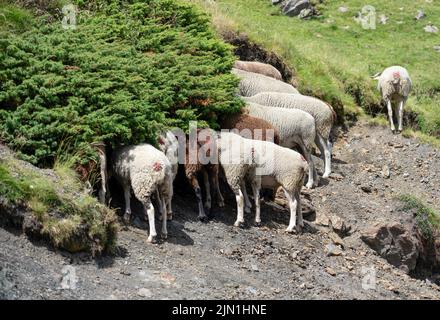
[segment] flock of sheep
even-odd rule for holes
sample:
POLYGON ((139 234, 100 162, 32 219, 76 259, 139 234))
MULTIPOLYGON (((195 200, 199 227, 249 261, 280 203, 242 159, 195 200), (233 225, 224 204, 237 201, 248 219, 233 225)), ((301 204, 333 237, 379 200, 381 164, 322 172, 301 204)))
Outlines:
MULTIPOLYGON (((237 61, 231 72, 240 78, 239 93, 247 103, 240 114, 224 117, 220 122, 221 132, 208 129, 199 129, 194 137, 170 131, 162 133, 158 140, 159 149, 147 144, 123 147, 109 153, 103 144, 96 147, 100 155, 102 184, 99 198, 104 203, 108 197, 108 180, 113 175, 124 190, 125 206, 124 221, 129 222, 131 214, 130 199, 132 190, 134 195, 142 204, 149 221, 149 243, 156 237, 154 199, 162 224, 162 238, 167 237, 167 221, 172 219, 171 201, 173 194, 173 182, 177 173, 179 163, 183 164, 186 176, 194 190, 198 204, 199 220, 207 220, 211 207, 211 190, 214 191, 218 205, 224 207, 224 200, 219 187, 219 175, 223 175, 235 195, 237 204, 237 218, 234 226, 240 226, 244 221, 244 212, 250 212, 252 205, 249 199, 246 186, 251 186, 255 209, 255 223, 260 225, 260 188, 268 188, 274 190, 281 187, 288 201, 290 212, 290 221, 286 232, 300 231, 303 226, 300 193, 307 175, 306 187, 310 189, 318 185, 318 177, 311 154, 315 144, 319 149, 324 163, 324 179, 331 174, 332 145, 329 138, 337 115, 330 105, 316 98, 302 95, 290 84, 283 82, 280 72, 272 66, 264 63, 237 61), (198 178, 202 176, 206 193, 204 202, 198 178)), ((379 80, 379 88, 388 106, 392 131, 396 130, 392 119, 391 101, 398 101, 398 131, 402 130, 403 107, 411 88, 411 81, 407 71, 400 67, 390 67, 375 78, 379 80)))

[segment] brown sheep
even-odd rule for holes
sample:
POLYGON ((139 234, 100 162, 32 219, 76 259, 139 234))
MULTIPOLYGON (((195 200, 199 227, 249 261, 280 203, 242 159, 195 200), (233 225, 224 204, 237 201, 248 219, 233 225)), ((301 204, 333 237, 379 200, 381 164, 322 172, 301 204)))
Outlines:
POLYGON ((251 72, 262 74, 276 79, 282 81, 283 81, 283 79, 281 73, 274 67, 272 65, 254 61, 243 61, 237 60, 234 65, 234 68, 246 71, 251 72))
POLYGON ((278 145, 280 140, 278 130, 265 120, 242 113, 229 116, 225 118, 221 121, 220 125, 222 129, 239 129, 239 134, 246 138, 250 138, 254 139, 267 141, 267 130, 273 130, 273 142, 278 145), (249 137, 241 133, 241 131, 246 129, 252 131, 252 137, 249 137), (257 131, 259 129, 262 131, 257 131))
MULTIPOLYGON (((208 218, 204 210, 210 211, 211 207, 211 190, 209 178, 211 177, 213 186, 215 190, 217 200, 219 207, 224 207, 224 200, 220 190, 218 177, 219 173, 219 163, 213 164, 212 163, 206 164, 200 163, 198 153, 204 148, 208 148, 210 143, 215 143, 210 138, 205 141, 197 141, 196 151, 197 149, 196 163, 190 163, 190 152, 195 148, 191 148, 189 140, 187 137, 186 145, 185 162, 184 167, 186 176, 194 190, 197 199, 199 211, 198 218, 202 221, 206 221, 208 218), (205 189, 206 193, 205 206, 203 206, 201 190, 197 176, 200 172, 203 174, 205 189)), ((209 157, 209 150, 206 155, 209 157)))

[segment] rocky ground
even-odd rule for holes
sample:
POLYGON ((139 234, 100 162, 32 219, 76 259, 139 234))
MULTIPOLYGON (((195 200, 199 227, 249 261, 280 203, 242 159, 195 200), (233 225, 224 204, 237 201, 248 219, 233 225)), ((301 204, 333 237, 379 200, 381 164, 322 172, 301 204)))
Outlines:
POLYGON ((146 243, 147 236, 145 223, 137 221, 136 225, 121 229, 117 254, 94 259, 86 254, 73 254, 49 249, 42 243, 32 242, 16 231, 0 229, 0 298, 13 299, 259 299, 440 299, 440 288, 436 283, 439 278, 435 275, 418 279, 391 265, 361 240, 362 232, 375 224, 398 223, 406 225, 412 220, 412 213, 402 210, 402 205, 396 198, 399 194, 409 193, 422 199, 436 209, 440 209, 440 151, 411 139, 392 134, 387 128, 373 127, 360 123, 341 135, 334 147, 334 173, 329 180, 322 179, 320 187, 303 193, 304 203, 310 221, 302 234, 294 235, 284 233, 289 217, 288 211, 279 204, 267 203, 262 207, 262 228, 252 225, 252 215, 246 215, 247 225, 241 229, 233 228, 235 213, 233 198, 229 198, 226 208, 212 210, 216 217, 207 224, 196 221, 196 202, 187 188, 178 190, 174 203, 174 220, 170 223, 168 240, 152 245, 146 243))

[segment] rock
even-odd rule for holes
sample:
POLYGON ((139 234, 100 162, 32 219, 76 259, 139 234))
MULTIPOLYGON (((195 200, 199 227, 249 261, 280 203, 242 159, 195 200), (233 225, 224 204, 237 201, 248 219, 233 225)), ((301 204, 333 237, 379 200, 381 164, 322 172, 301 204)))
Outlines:
POLYGON ((344 6, 342 6, 338 8, 338 11, 342 13, 344 13, 348 12, 348 8, 344 6))
POLYGON ((438 27, 435 26, 431 24, 429 25, 428 25, 424 27, 424 31, 428 33, 438 33, 439 30, 438 27))
POLYGON ((412 232, 399 223, 388 223, 390 224, 377 225, 364 230, 361 233, 361 239, 377 252, 391 264, 401 269, 407 273, 414 270, 418 259, 421 247, 421 242, 412 232))
POLYGON ((421 20, 421 19, 426 17, 426 15, 423 10, 418 10, 415 16, 416 21, 417 20, 421 20))
POLYGON ((433 47, 435 51, 436 50, 438 52, 440 52, 440 45, 435 46, 433 47))
POLYGON ((365 192, 366 193, 371 193, 372 191, 372 190, 371 186, 366 185, 362 185, 361 188, 361 190, 365 192))
POLYGON ((386 24, 389 19, 386 15, 382 14, 379 16, 379 23, 384 25, 385 24, 386 24))
POLYGON ((300 14, 297 16, 301 19, 306 19, 311 18, 314 14, 314 13, 313 9, 306 8, 306 9, 301 10, 300 14))
POLYGON ((149 289, 145 288, 140 288, 137 293, 138 293, 139 296, 146 298, 151 298, 153 295, 151 291, 149 289))
POLYGON ((333 215, 329 217, 329 224, 335 232, 339 235, 343 237, 349 234, 351 230, 351 226, 347 225, 343 219, 335 215, 333 215))
POLYGON ((290 17, 297 16, 301 13, 302 10, 307 9, 313 9, 313 8, 309 0, 288 0, 284 2, 283 1, 282 9, 283 13, 290 17))
POLYGON ((327 254, 327 256, 340 256, 342 253, 342 251, 340 247, 333 244, 329 244, 325 247, 327 254))
POLYGON ((252 264, 251 266, 251 270, 255 272, 259 272, 259 269, 257 265, 256 264, 252 264))
POLYGON ((326 267, 325 271, 332 276, 336 276, 336 274, 335 270, 330 267, 326 267))
POLYGON ((334 232, 330 232, 332 233, 329 233, 329 237, 332 241, 334 244, 339 245, 342 247, 344 247, 344 242, 339 236, 339 235, 334 232))
POLYGON ((384 165, 382 168, 381 174, 383 178, 387 179, 390 178, 390 169, 388 165, 384 165))

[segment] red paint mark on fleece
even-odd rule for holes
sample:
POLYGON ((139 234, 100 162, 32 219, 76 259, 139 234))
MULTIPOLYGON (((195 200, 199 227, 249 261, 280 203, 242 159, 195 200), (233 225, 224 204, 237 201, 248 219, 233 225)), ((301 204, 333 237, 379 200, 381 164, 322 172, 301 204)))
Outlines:
POLYGON ((158 171, 162 170, 162 164, 159 162, 155 162, 153 165, 153 167, 154 171, 158 171))
POLYGON ((397 72, 393 72, 393 78, 398 79, 396 78, 400 78, 400 72, 396 71, 397 72))

